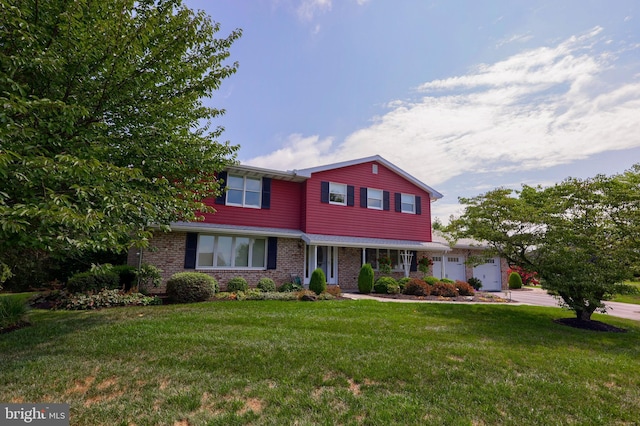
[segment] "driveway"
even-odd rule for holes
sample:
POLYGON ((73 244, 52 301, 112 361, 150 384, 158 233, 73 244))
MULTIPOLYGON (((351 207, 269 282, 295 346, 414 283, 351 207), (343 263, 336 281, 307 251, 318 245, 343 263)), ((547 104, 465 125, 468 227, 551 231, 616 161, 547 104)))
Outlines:
MULTIPOLYGON (((547 294, 545 290, 539 289, 526 289, 508 292, 502 292, 490 293, 512 301, 511 304, 520 305, 546 306, 549 307, 560 307, 558 301, 553 297, 547 294)), ((633 320, 640 321, 640 305, 612 302, 605 302, 608 308, 607 313, 609 315, 633 320)), ((435 301, 421 301, 402 299, 394 299, 377 297, 373 294, 366 295, 357 293, 343 293, 343 296, 352 299, 369 299, 384 302, 417 303, 444 303, 435 301)), ((451 302, 455 304, 461 302, 451 302)))

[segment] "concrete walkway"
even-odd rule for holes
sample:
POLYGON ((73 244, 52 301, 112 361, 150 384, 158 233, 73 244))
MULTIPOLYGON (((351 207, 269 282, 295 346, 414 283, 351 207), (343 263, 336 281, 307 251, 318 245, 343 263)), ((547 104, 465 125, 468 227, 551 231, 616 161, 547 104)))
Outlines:
MULTIPOLYGON (((558 301, 553 297, 547 294, 545 290, 539 289, 525 289, 508 292, 496 292, 491 294, 511 301, 509 305, 525 305, 555 307, 560 307, 558 301)), ((607 313, 609 315, 633 320, 640 321, 640 305, 612 302, 605 302, 608 308, 607 313)), ((373 294, 366 295, 358 293, 343 293, 344 297, 356 300, 377 300, 383 302, 410 303, 447 303, 437 301, 396 299, 377 297, 373 294)), ((473 302, 449 302, 452 303, 475 303, 473 302)))

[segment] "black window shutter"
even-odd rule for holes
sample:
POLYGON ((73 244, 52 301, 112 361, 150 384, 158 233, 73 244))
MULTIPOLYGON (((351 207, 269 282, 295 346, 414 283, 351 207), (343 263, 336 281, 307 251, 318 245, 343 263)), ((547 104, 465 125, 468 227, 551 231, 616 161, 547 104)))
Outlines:
POLYGON ((329 203, 329 182, 322 181, 321 184, 321 202, 324 203, 329 203))
MULTIPOLYGON (((369 257, 369 253, 371 249, 367 248, 365 248, 365 258, 364 262, 366 263, 368 261, 369 257)), ((371 266, 374 267, 374 265, 371 266)))
POLYGON ((354 206, 354 202, 355 194, 354 195, 355 190, 354 186, 350 185, 348 185, 347 188, 347 206, 354 206))
POLYGON ((414 272, 418 270, 417 265, 417 251, 412 251, 412 255, 413 254, 411 263, 410 267, 410 271, 414 272))
POLYGON ((268 237, 267 252, 267 269, 272 270, 277 269, 277 237, 268 237))
POLYGON ((388 211, 390 210, 390 193, 387 191, 383 191, 383 210, 388 211))
POLYGON ((224 181, 220 189, 222 192, 215 200, 215 204, 219 204, 224 205, 225 203, 225 192, 227 177, 227 173, 228 172, 225 171, 218 173, 218 180, 220 180, 224 181))
POLYGON ((402 211, 401 198, 401 193, 395 193, 395 210, 396 212, 400 212, 402 211))
POLYGON ((271 191, 271 185, 272 181, 271 178, 263 177, 262 180, 262 195, 261 208, 264 209, 270 209, 271 191))
POLYGON ((367 188, 360 187, 360 207, 366 208, 367 206, 367 197, 368 193, 367 192, 367 188))
POLYGON ((422 214, 421 209, 421 197, 419 196, 415 196, 415 211, 417 215, 421 215, 422 214))
POLYGON ((196 265, 196 255, 197 249, 198 233, 186 233, 186 243, 185 256, 184 269, 195 269, 196 265))

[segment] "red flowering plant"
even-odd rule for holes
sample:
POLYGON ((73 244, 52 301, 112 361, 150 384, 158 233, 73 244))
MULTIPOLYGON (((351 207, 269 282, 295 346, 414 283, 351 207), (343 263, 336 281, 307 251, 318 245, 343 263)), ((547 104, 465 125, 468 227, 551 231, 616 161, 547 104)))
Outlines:
POLYGON ((425 276, 429 275, 430 269, 430 268, 433 264, 433 260, 429 257, 425 256, 422 256, 422 257, 418 259, 417 264, 418 270, 422 272, 425 276))
POLYGON ((528 271, 520 266, 511 266, 507 272, 507 276, 514 272, 518 273, 521 277, 524 285, 536 286, 540 285, 540 281, 537 277, 537 272, 528 271))
POLYGON ((378 263, 378 268, 382 273, 387 274, 391 273, 392 267, 392 261, 390 257, 386 255, 381 255, 383 256, 378 257, 377 261, 378 263))

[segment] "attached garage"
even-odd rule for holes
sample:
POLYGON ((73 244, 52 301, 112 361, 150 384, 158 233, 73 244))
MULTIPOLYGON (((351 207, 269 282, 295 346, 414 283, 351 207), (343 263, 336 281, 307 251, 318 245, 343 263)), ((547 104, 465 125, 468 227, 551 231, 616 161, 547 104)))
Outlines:
POLYGON ((473 276, 481 280, 482 284, 481 290, 486 291, 502 291, 501 283, 500 258, 498 257, 489 260, 485 263, 477 266, 473 268, 473 276))

